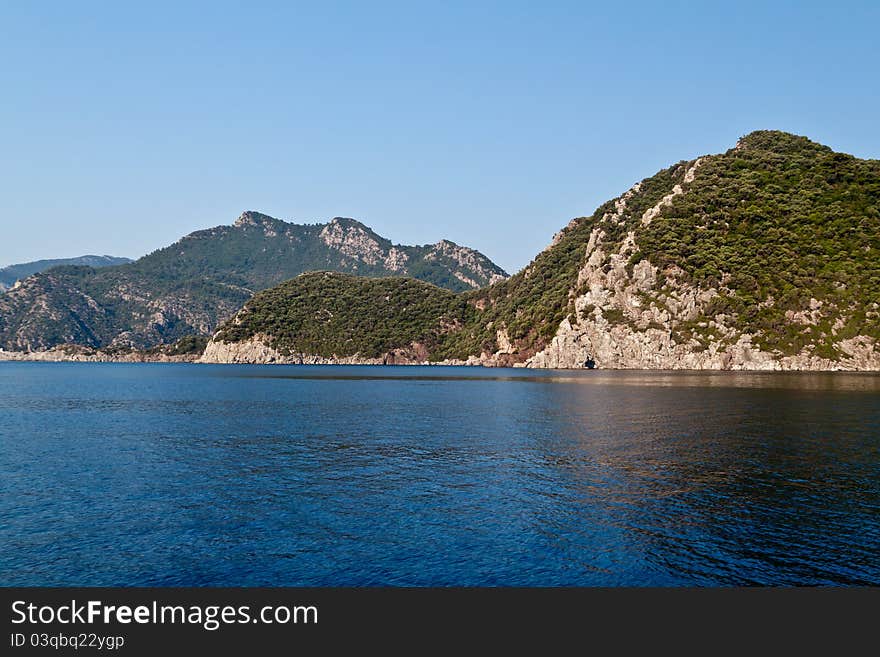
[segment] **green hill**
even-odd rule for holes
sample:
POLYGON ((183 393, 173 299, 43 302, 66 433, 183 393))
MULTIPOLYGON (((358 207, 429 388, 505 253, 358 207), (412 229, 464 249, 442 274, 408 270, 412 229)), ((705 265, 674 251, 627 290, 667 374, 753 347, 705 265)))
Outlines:
POLYGON ((366 358, 377 358, 397 348, 419 344, 424 352, 432 352, 444 338, 448 329, 474 320, 476 312, 463 296, 421 281, 407 278, 367 278, 332 272, 315 272, 305 274, 255 295, 235 317, 217 332, 214 339, 227 342, 246 341, 260 334, 271 336, 270 346, 284 356, 299 353, 345 357, 357 354, 366 358))

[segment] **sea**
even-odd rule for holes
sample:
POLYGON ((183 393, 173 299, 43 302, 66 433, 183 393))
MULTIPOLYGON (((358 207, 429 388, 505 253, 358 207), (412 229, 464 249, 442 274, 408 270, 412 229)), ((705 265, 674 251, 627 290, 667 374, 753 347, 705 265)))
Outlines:
POLYGON ((775 373, 528 370, 430 366, 321 366, 0 362, 0 586, 605 586, 880 585, 880 375, 851 373, 775 373))

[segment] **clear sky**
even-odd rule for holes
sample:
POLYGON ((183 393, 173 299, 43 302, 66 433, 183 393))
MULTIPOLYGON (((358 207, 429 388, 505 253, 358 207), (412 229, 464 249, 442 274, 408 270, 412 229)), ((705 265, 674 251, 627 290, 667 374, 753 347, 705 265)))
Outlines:
POLYGON ((312 223, 343 215, 358 218, 397 243, 432 243, 444 237, 479 249, 511 272, 522 268, 571 217, 591 214, 598 205, 672 162, 730 148, 742 134, 764 128, 788 130, 862 157, 880 158, 880 2, 452 2, 351 3, 237 2, 0 2, 0 264, 89 253, 141 256, 194 230, 231 222, 247 208, 288 220, 312 223))

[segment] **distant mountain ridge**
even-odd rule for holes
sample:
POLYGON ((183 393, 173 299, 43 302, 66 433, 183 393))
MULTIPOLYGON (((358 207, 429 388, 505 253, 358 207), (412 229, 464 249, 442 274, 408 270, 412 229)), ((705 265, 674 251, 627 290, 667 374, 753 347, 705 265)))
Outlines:
POLYGON ((78 266, 57 267, 22 280, 17 287, 0 296, 0 346, 8 351, 39 351, 68 343, 101 349, 111 347, 146 349, 194 335, 209 336, 218 324, 234 314, 254 293, 309 271, 328 270, 375 277, 407 276, 455 291, 473 289, 506 279, 506 273, 480 252, 443 240, 431 246, 398 246, 355 219, 336 218, 325 224, 293 224, 256 212, 246 211, 233 224, 197 231, 132 263, 106 269, 78 266))
POLYGON ((86 255, 78 257, 57 259, 47 259, 24 263, 15 264, 0 268, 0 293, 13 286, 18 281, 36 273, 42 272, 57 266, 87 266, 95 268, 125 264, 133 261, 129 258, 104 255, 86 255))

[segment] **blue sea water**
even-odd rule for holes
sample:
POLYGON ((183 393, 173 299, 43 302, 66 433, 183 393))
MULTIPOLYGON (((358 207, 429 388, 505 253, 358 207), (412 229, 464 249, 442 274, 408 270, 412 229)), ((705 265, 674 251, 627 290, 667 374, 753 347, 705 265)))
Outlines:
POLYGON ((880 376, 863 374, 787 374, 528 371, 474 368, 32 363, 0 363, 0 585, 603 585, 880 584, 880 376))

